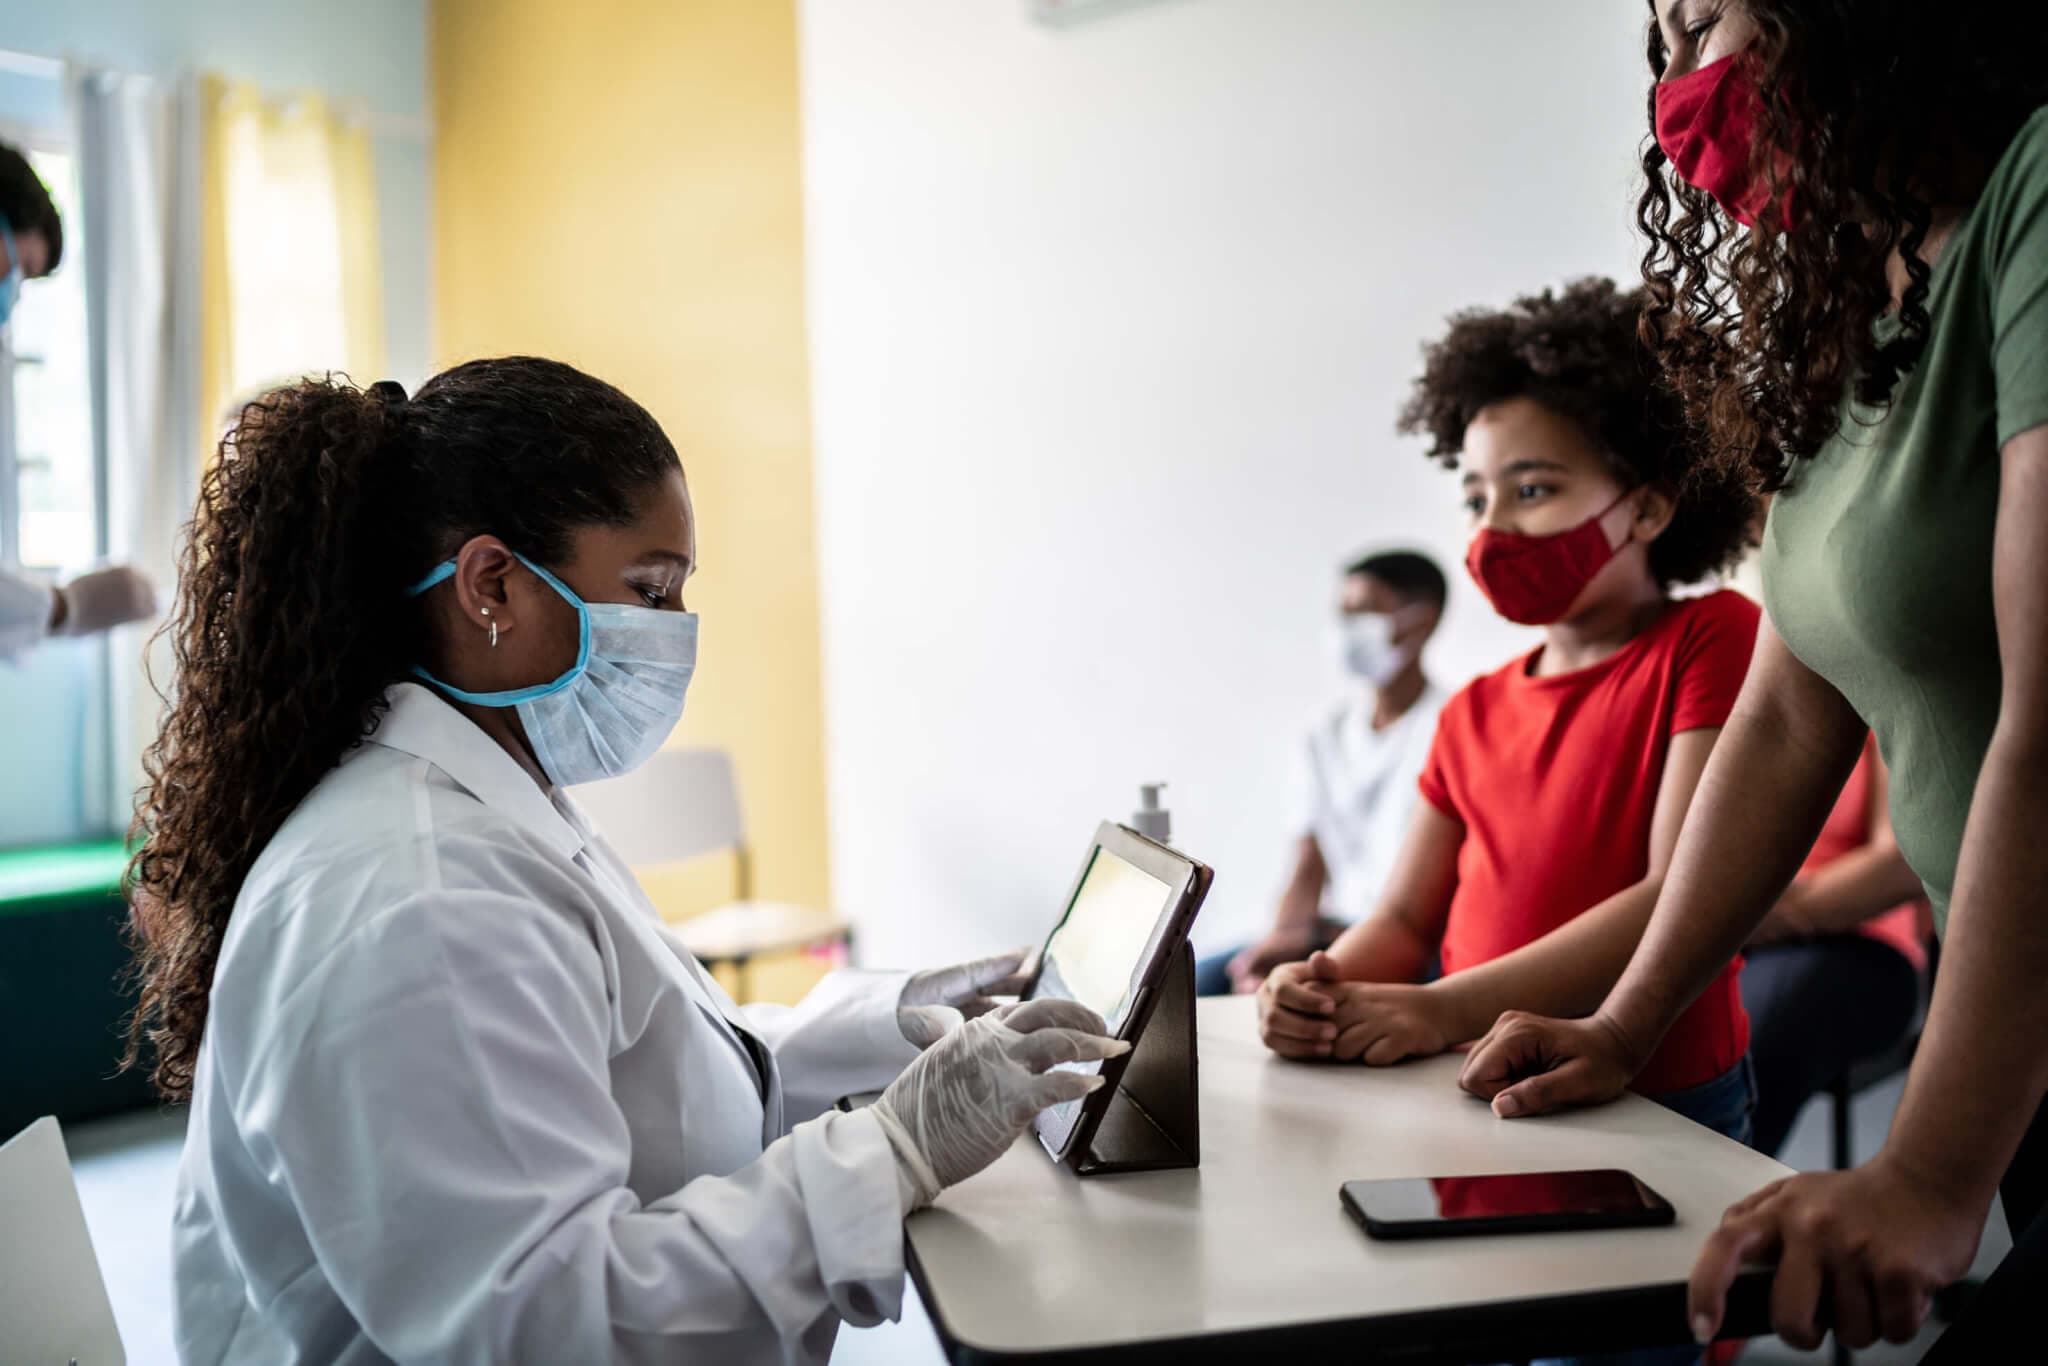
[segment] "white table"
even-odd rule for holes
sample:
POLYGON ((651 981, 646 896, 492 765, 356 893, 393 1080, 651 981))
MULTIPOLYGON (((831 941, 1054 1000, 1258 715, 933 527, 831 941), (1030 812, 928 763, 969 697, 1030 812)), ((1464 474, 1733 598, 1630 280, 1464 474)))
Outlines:
MULTIPOLYGON (((1776 1162, 1639 1098, 1559 1117, 1505 1122, 1456 1088, 1457 1055, 1387 1069, 1286 1063, 1259 1044, 1249 997, 1199 1002, 1200 1169, 1077 1178, 1027 1137, 988 1171, 951 1190, 905 1225, 912 1272, 951 1361, 1505 1360, 1662 1341, 1685 1341, 1684 1287, 1699 1247, 1728 1204, 1789 1172, 1776 1162), (1343 1180, 1591 1168, 1627 1167, 1674 1203, 1678 1221, 1667 1228, 1391 1242, 1370 1240, 1338 1204, 1343 1180)), ((1735 1334, 1768 1331, 1764 1274, 1748 1273, 1730 1305, 1735 1334)))

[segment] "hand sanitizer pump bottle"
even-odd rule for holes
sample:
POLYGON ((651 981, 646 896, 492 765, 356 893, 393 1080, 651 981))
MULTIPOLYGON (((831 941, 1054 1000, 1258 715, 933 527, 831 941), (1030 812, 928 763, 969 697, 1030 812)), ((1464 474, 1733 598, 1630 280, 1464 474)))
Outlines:
POLYGON ((1171 813, 1160 805, 1160 794, 1167 785, 1161 782, 1140 784, 1140 808, 1132 814, 1131 826, 1134 830, 1161 845, 1171 845, 1171 813))

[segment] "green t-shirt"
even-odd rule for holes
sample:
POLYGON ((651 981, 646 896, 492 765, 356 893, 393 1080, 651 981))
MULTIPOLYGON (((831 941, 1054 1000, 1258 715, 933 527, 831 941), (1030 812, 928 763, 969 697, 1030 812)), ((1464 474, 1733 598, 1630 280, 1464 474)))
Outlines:
POLYGON ((2011 437, 2048 421, 2048 107, 2022 126, 1935 263, 1930 283, 1928 341, 1922 356, 1881 414, 1849 402, 1840 433, 1796 469, 1769 516, 1762 561, 1766 605, 1774 625, 1797 657, 1839 689, 1873 730, 1892 775, 1889 810, 1901 850, 1926 887, 1943 933, 1971 799, 2000 708, 2001 670, 1992 596, 1992 548, 2000 482, 2000 449, 2011 437))

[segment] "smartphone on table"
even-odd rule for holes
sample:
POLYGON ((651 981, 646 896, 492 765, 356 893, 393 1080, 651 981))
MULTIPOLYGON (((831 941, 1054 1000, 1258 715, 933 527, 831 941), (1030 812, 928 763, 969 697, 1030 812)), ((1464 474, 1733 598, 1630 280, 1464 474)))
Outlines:
POLYGON ((1585 1170, 1351 1181, 1341 1187, 1341 1200, 1348 1213, 1374 1238, 1399 1239, 1566 1231, 1669 1225, 1676 1216, 1669 1202, 1633 1174, 1619 1169, 1585 1170))

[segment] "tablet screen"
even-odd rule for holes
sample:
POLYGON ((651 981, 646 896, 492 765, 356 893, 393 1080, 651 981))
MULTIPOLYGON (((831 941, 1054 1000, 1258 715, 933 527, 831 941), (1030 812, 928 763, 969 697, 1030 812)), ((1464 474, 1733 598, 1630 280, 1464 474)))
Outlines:
POLYGON ((1121 1031, 1133 1002, 1134 989, 1145 964, 1145 952, 1173 895, 1173 887, 1099 845, 1066 913, 1045 947, 1042 972, 1031 996, 1074 999, 1101 1014, 1113 1035, 1121 1031))

